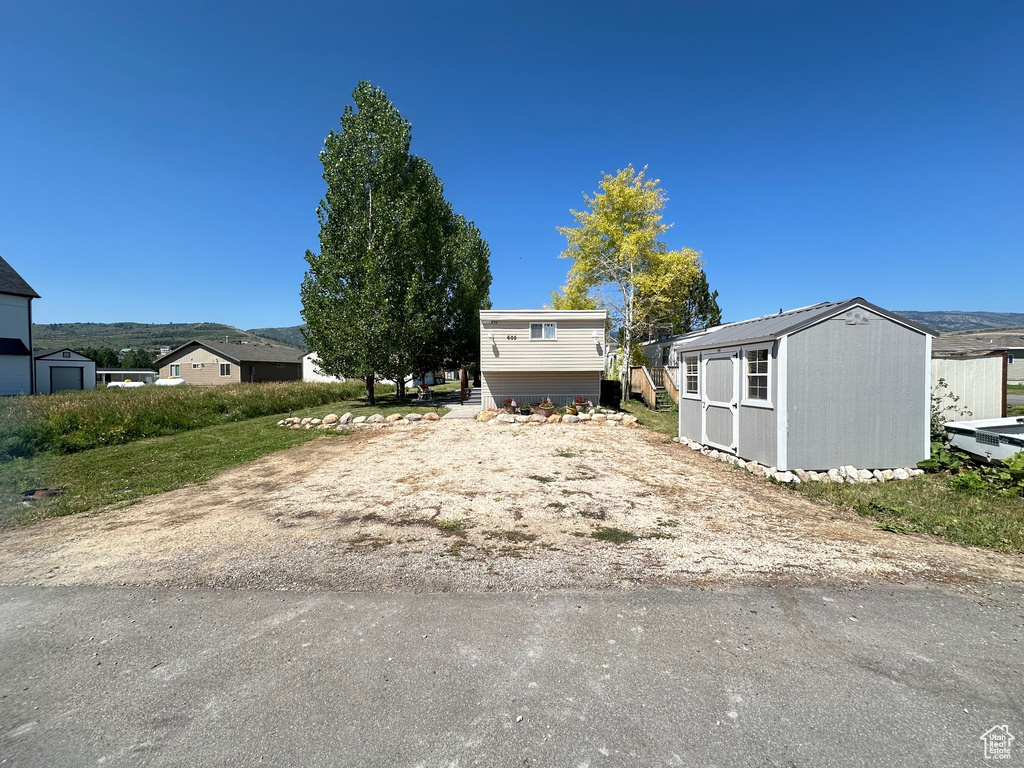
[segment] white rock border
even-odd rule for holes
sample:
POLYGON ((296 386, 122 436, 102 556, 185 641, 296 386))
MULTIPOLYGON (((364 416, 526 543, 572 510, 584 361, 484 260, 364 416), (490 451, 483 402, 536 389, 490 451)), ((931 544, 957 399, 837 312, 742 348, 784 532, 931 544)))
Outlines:
POLYGON ((908 467, 866 470, 847 465, 823 471, 808 471, 801 469, 786 471, 764 466, 755 461, 746 461, 728 452, 717 450, 686 437, 674 437, 673 441, 711 458, 731 464, 759 477, 769 478, 781 483, 798 484, 808 482, 862 484, 880 483, 910 479, 924 474, 924 469, 908 467))
POLYGON ((529 416, 514 414, 501 410, 490 409, 482 411, 475 417, 476 421, 492 426, 508 424, 540 425, 545 424, 589 424, 597 426, 614 427, 624 426, 634 428, 638 426, 638 418, 630 414, 603 408, 592 408, 587 411, 573 415, 553 414, 547 417, 535 413, 529 416))
POLYGON ((407 414, 393 414, 387 417, 377 413, 368 416, 364 415, 353 417, 351 413, 346 413, 340 417, 335 414, 329 414, 321 419, 309 417, 289 417, 278 421, 276 426, 294 429, 333 429, 339 431, 357 428, 380 428, 398 426, 431 424, 439 421, 441 417, 435 412, 422 413, 411 412, 407 414))

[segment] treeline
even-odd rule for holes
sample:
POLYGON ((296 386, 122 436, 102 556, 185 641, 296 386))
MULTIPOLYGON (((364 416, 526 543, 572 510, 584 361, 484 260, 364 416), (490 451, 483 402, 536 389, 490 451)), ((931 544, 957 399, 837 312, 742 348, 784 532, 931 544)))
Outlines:
POLYGON ((407 375, 475 362, 479 348, 479 310, 490 307, 489 249, 475 225, 454 211, 443 195, 443 185, 427 161, 410 153, 411 127, 380 89, 361 81, 353 94, 355 106, 345 106, 340 132, 330 131, 320 155, 328 191, 318 207, 320 253, 305 252, 309 267, 301 288, 305 339, 310 350, 317 352, 324 373, 365 379, 367 402, 373 403, 372 381, 381 378, 402 382, 407 375))
POLYGON ((133 349, 126 353, 123 358, 119 360, 119 351, 109 347, 95 347, 89 346, 79 352, 96 362, 98 368, 106 369, 117 368, 150 368, 155 359, 154 355, 143 349, 133 349))

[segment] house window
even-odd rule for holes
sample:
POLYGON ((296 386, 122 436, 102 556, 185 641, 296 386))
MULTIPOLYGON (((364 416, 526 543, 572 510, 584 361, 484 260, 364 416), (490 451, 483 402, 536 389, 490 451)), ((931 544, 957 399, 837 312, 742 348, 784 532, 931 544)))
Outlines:
POLYGON ((220 363, 220 376, 231 376, 231 367, 230 363, 220 363))
POLYGON ((173 364, 169 366, 169 377, 180 377, 180 364, 173 364))
POLYGON ((747 373, 746 372, 747 383, 746 396, 748 400, 757 401, 769 401, 769 349, 756 349, 746 351, 747 373))
POLYGON ((699 391, 698 388, 698 356, 684 356, 684 393, 690 395, 697 395, 699 391))
POLYGON ((556 323, 552 322, 546 323, 530 323, 530 340, 556 340, 556 323))

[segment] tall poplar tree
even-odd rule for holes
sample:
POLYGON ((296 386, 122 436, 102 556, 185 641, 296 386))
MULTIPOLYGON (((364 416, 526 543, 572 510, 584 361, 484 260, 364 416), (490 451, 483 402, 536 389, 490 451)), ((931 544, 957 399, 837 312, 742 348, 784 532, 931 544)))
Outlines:
POLYGON ((320 253, 305 252, 309 267, 301 288, 306 345, 318 354, 324 373, 366 379, 366 402, 374 404, 373 382, 379 376, 396 380, 400 397, 404 392, 404 379, 410 373, 424 373, 466 351, 457 341, 472 332, 465 324, 479 325, 478 310, 488 302, 490 279, 486 245, 475 228, 477 258, 466 271, 466 221, 454 214, 443 194, 443 186, 428 162, 410 153, 411 127, 388 100, 382 90, 362 81, 353 93, 354 105, 345 107, 340 132, 330 131, 320 156, 328 189, 317 210, 320 227, 320 253), (476 315, 463 311, 466 294, 475 302, 476 315))

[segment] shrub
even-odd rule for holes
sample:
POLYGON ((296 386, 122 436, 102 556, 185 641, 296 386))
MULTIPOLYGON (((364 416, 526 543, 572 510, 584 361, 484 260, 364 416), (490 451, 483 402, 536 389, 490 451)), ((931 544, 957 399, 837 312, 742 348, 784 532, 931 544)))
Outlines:
MULTIPOLYGON (((279 382, 255 384, 245 383, 211 387, 158 387, 72 392, 7 398, 0 401, 0 462, 48 451, 66 454, 106 445, 121 444, 144 438, 177 433, 223 423, 235 422, 360 397, 364 391, 364 383, 356 381, 341 383, 279 382)), ((383 392, 394 388, 382 387, 383 392)))

